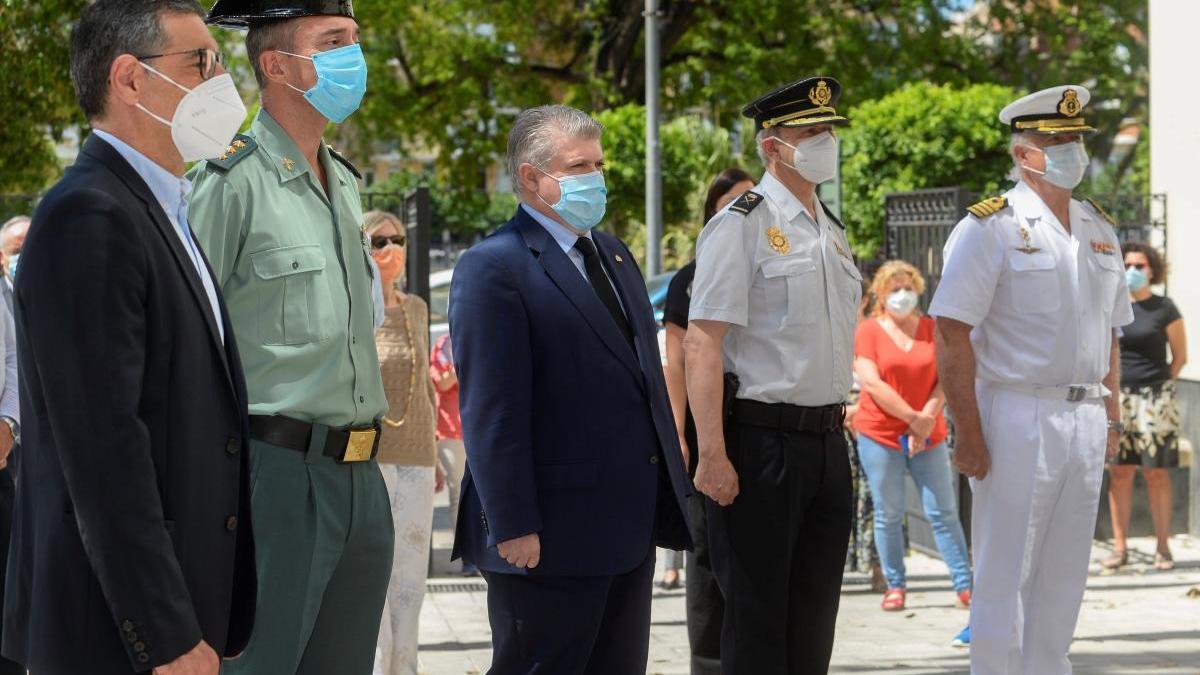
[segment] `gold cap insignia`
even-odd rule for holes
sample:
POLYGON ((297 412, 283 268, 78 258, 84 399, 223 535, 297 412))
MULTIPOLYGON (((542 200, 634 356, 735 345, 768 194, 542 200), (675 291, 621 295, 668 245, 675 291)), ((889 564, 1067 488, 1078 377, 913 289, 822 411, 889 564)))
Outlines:
POLYGON ((282 164, 285 169, 290 172, 294 170, 295 166, 295 162, 291 159, 285 156, 282 160, 282 164))
POLYGON ((1057 108, 1059 113, 1067 117, 1074 117, 1080 113, 1082 107, 1079 101, 1077 92, 1073 89, 1068 89, 1064 91, 1063 97, 1057 108))
POLYGON ((816 86, 810 90, 808 96, 810 101, 817 106, 826 106, 832 100, 832 91, 824 80, 819 80, 816 86))
POLYGON ((772 249, 781 254, 787 254, 790 250, 790 244, 788 240, 778 227, 771 227, 766 232, 768 243, 772 249))

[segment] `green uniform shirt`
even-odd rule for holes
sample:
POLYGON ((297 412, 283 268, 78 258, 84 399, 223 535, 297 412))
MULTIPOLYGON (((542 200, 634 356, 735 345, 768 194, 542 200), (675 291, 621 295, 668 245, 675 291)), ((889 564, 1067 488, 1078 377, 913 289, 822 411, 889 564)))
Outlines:
POLYGON ((194 183, 189 202, 189 222, 210 261, 228 307, 247 381, 251 415, 279 414, 333 427, 371 424, 387 411, 374 337, 369 247, 362 232, 363 219, 358 187, 351 169, 322 143, 318 156, 327 176, 329 196, 290 137, 264 109, 253 122, 245 140, 236 141, 228 156, 197 165, 188 176, 194 183))

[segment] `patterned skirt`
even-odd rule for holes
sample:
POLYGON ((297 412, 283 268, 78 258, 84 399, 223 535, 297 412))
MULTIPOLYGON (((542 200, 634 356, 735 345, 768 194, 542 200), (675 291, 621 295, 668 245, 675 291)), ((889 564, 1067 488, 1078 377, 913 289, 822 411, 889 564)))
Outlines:
POLYGON ((1121 465, 1138 465, 1148 468, 1171 468, 1179 466, 1178 440, 1179 436, 1180 415, 1176 392, 1176 383, 1170 380, 1156 385, 1121 388, 1121 416, 1125 429, 1115 463, 1121 465))

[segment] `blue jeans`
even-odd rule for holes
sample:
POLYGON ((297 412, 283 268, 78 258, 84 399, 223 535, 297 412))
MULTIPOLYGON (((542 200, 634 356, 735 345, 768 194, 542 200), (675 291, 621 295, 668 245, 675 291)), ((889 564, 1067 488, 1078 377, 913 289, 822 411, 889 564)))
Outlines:
POLYGON ((858 440, 860 460, 867 475, 875 505, 875 535, 882 568, 889 588, 906 588, 902 524, 906 508, 905 472, 910 473, 921 493, 925 513, 931 524, 937 547, 949 569, 956 592, 971 589, 972 581, 965 537, 959 520, 947 445, 943 443, 913 457, 906 457, 901 451, 888 448, 860 433, 858 440))

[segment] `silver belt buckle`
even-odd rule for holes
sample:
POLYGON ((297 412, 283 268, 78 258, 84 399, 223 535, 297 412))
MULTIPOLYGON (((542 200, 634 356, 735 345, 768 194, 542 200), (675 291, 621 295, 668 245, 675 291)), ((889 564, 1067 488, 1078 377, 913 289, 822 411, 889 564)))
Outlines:
POLYGON ((1087 393, 1087 387, 1081 386, 1070 386, 1068 389, 1067 397, 1066 401, 1074 403, 1083 401, 1086 397, 1087 393))

